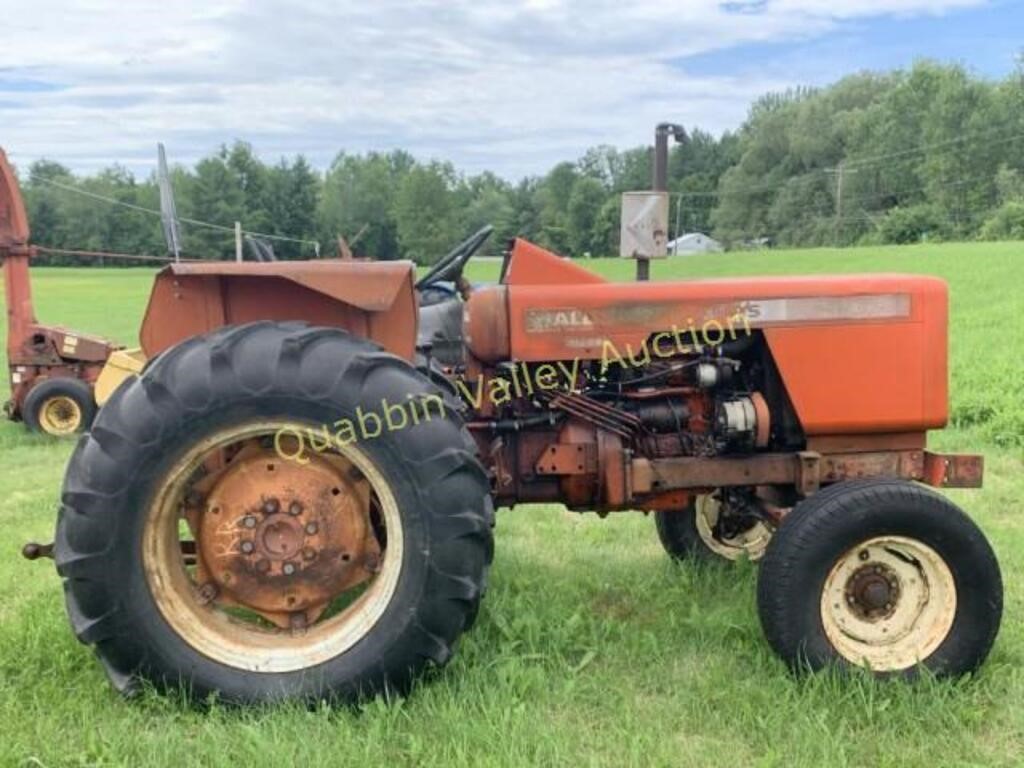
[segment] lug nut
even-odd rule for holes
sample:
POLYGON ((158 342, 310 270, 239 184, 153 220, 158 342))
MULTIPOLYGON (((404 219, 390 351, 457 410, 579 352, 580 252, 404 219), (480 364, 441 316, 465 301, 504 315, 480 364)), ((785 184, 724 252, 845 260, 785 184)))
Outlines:
POLYGON ((310 522, 306 524, 305 529, 306 534, 311 535, 315 535, 318 531, 318 524, 315 522, 310 522))
POLYGON ((291 563, 285 563, 282 568, 283 573, 290 576, 294 574, 296 569, 295 565, 291 563))
POLYGON ((302 553, 305 560, 310 561, 314 560, 316 557, 316 551, 310 547, 304 548, 302 553))
POLYGON ((250 554, 254 551, 255 547, 254 542, 246 540, 241 543, 240 548, 242 552, 246 554, 250 554))
POLYGON ((293 516, 297 516, 301 514, 303 510, 302 504, 298 501, 293 501, 289 506, 288 510, 289 514, 293 516))
POLYGON ((242 523, 245 528, 255 528, 257 524, 256 518, 250 515, 246 515, 243 519, 242 523))
POLYGON ((862 561, 867 561, 870 555, 867 549, 859 551, 858 557, 862 561))
POLYGON ((268 515, 274 514, 278 512, 280 508, 279 501, 275 498, 271 498, 264 501, 262 508, 263 512, 268 515))
POLYGON ((257 561, 255 565, 257 571, 261 573, 265 573, 269 570, 270 566, 270 561, 264 558, 257 561))
POLYGON ((198 592, 201 604, 207 604, 213 601, 216 597, 218 593, 217 587, 213 582, 209 582, 202 585, 198 592))

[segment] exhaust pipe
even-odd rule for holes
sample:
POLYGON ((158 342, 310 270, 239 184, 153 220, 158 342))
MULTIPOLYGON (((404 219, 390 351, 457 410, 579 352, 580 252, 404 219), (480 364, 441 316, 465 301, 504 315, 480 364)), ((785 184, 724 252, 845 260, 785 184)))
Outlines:
MULTIPOLYGON (((686 139, 685 129, 681 125, 672 123, 661 123, 656 126, 652 181, 652 190, 658 192, 666 192, 668 179, 668 151, 669 137, 673 136, 678 144, 686 139)), ((646 258, 638 258, 636 268, 636 281, 649 281, 650 267, 650 260, 646 258)))

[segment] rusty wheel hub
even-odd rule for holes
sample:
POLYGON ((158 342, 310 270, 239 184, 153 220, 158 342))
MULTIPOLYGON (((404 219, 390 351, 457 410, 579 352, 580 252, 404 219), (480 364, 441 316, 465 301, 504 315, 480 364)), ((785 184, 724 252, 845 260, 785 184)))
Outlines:
POLYGON ((282 627, 302 627, 316 620, 336 596, 369 578, 380 551, 369 525, 370 486, 343 457, 320 456, 301 466, 258 450, 241 452, 215 479, 204 498, 187 516, 194 525, 197 543, 197 579, 202 597, 245 608, 282 627))
POLYGON ((852 612, 859 617, 866 620, 874 620, 884 618, 892 613, 899 599, 900 591, 899 579, 895 571, 884 564, 864 565, 855 571, 848 580, 846 587, 846 600, 852 612))

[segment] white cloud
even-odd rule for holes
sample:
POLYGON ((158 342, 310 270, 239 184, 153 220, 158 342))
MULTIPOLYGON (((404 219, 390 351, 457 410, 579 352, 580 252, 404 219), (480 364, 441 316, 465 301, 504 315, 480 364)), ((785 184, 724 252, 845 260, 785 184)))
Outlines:
POLYGON ((138 169, 152 167, 155 141, 164 140, 176 161, 190 161, 237 137, 249 140, 267 157, 303 152, 323 166, 339 150, 405 147, 420 155, 450 159, 465 170, 493 169, 509 177, 538 172, 599 142, 626 146, 648 141, 653 124, 667 118, 718 130, 737 126, 755 96, 793 83, 774 77, 688 75, 685 57, 751 43, 804 39, 827 31, 844 20, 883 14, 940 13, 981 0, 636 0, 628 3, 605 0, 446 0, 335 2, 320 0, 208 0, 198 3, 145 0, 91 0, 76 2, 0 0, 6 38, 0 50, 0 138, 18 163, 46 155, 84 171, 116 161, 138 169))

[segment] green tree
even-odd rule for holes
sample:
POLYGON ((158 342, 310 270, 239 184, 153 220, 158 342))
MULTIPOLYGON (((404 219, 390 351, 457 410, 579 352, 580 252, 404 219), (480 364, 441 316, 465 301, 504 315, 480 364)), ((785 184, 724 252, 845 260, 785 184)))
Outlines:
POLYGON ((427 165, 415 165, 403 178, 395 198, 394 215, 397 222, 398 236, 404 257, 409 258, 420 264, 432 264, 445 254, 459 239, 458 228, 453 206, 453 172, 450 166, 438 163, 431 163, 427 165))
POLYGON ((365 155, 352 155, 341 153, 336 157, 326 175, 317 211, 317 219, 321 242, 332 242, 339 234, 351 241, 358 237, 353 246, 356 253, 384 260, 400 258, 397 222, 393 214, 398 187, 416 163, 408 153, 397 151, 388 154, 372 153, 365 155))
POLYGON ((586 176, 580 176, 574 181, 568 202, 567 211, 568 235, 572 250, 566 254, 579 256, 588 253, 595 255, 605 255, 601 234, 596 225, 602 207, 607 197, 606 189, 596 179, 586 176))

